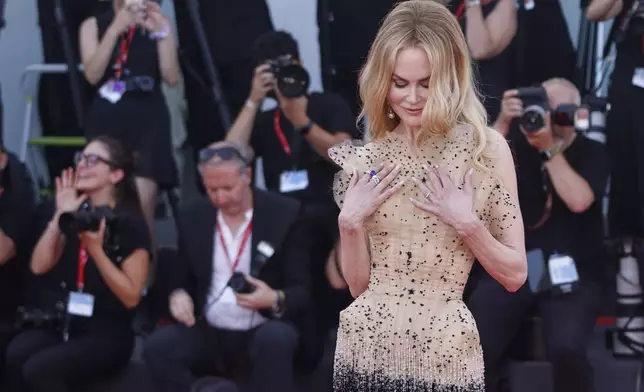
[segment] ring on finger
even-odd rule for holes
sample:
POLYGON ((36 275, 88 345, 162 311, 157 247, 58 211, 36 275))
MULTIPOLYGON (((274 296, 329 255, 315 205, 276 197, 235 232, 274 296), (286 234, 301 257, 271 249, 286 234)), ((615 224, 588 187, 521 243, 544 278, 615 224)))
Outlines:
POLYGON ((424 195, 425 199, 429 200, 429 199, 431 196, 431 191, 429 191, 424 195))
POLYGON ((381 181, 381 180, 378 176, 374 174, 371 178, 371 180, 375 183, 373 184, 378 185, 381 181))

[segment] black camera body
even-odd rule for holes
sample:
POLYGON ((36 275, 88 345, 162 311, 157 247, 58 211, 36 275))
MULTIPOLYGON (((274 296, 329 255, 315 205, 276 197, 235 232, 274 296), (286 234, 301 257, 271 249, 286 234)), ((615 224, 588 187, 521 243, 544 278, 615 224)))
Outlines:
POLYGON ((233 291, 239 294, 248 294, 254 291, 255 287, 250 284, 246 279, 244 274, 240 272, 236 271, 232 275, 227 284, 233 291))
POLYGON ((268 71, 273 74, 276 80, 278 89, 283 96, 287 98, 295 98, 303 96, 307 93, 310 85, 310 77, 307 71, 290 55, 284 55, 265 61, 270 67, 268 71))
POLYGON ((65 310, 65 306, 63 302, 57 302, 55 307, 46 309, 36 308, 28 309, 24 307, 20 307, 18 310, 18 316, 15 327, 20 330, 30 329, 34 328, 45 329, 59 330, 63 327, 66 314, 65 310))
POLYGON ((535 132, 542 128, 545 124, 545 116, 549 109, 546 90, 542 87, 526 87, 518 89, 518 98, 523 102, 523 111, 519 121, 520 126, 528 133, 535 132))
POLYGON ((85 208, 75 212, 70 212, 62 214, 59 218, 59 227, 62 232, 67 235, 72 235, 87 231, 99 231, 101 219, 105 219, 108 226, 116 220, 116 215, 110 207, 105 205, 106 206, 98 206, 92 210, 85 208))

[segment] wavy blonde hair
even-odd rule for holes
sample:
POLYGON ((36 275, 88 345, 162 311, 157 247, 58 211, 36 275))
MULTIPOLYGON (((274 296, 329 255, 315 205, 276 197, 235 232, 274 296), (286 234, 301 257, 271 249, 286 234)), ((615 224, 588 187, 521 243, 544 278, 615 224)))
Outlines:
POLYGON ((387 115, 389 107, 387 98, 392 84, 392 77, 397 56, 401 50, 413 47, 420 48, 426 52, 432 70, 429 80, 428 88, 430 92, 421 117, 421 128, 416 142, 420 142, 434 135, 446 134, 458 125, 469 125, 474 129, 477 145, 473 157, 476 165, 482 168, 481 157, 487 142, 487 114, 480 100, 473 79, 472 62, 466 40, 456 19, 446 7, 434 1, 426 0, 411 0, 398 4, 385 18, 371 47, 366 63, 361 71, 359 79, 360 95, 363 105, 360 117, 368 120, 370 137, 373 141, 382 138, 399 124, 398 118, 390 119, 387 115))

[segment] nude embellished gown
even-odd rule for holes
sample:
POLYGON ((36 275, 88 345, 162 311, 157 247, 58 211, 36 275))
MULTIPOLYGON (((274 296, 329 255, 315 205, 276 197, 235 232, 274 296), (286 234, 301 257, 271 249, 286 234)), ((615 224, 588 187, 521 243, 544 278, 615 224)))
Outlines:
MULTIPOLYGON (((334 392, 484 392, 484 369, 482 351, 474 319, 462 300, 463 291, 475 257, 455 231, 436 217, 413 206, 409 198, 423 198, 411 177, 427 180, 423 165, 440 165, 448 169, 453 182, 461 187, 465 173, 473 166, 472 158, 476 144, 473 130, 467 126, 459 126, 446 135, 436 136, 424 142, 414 151, 395 133, 362 146, 350 141, 334 146, 329 152, 332 159, 344 169, 336 175, 333 192, 341 207, 353 168, 363 173, 375 168, 381 163, 400 164, 403 169, 396 180, 407 179, 404 187, 386 201, 366 223, 371 243, 371 269, 368 289, 341 313, 334 368, 334 392)), ((495 146, 506 141, 497 132, 488 129, 486 151, 483 162, 489 170, 475 169, 473 176, 475 195, 475 210, 492 234, 500 239, 518 218, 517 206, 495 173, 495 146)))

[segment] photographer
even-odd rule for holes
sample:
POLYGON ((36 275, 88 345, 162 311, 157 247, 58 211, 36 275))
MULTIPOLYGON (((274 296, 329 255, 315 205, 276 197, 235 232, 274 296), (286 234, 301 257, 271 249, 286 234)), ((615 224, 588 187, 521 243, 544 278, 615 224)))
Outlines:
POLYGON ((263 169, 266 186, 269 190, 297 199, 303 204, 311 232, 311 266, 313 278, 313 296, 321 313, 320 325, 320 340, 324 341, 328 332, 337 322, 338 314, 348 302, 350 297, 346 291, 332 290, 325 276, 326 257, 334 245, 338 235, 337 218, 339 211, 332 197, 332 184, 337 167, 328 158, 327 149, 343 140, 357 137, 355 119, 347 103, 339 95, 328 93, 310 93, 306 90, 308 77, 300 62, 298 44, 287 32, 270 32, 259 37, 254 48, 258 62, 249 99, 229 131, 227 139, 250 145, 263 160, 263 169), (278 99, 279 107, 273 110, 259 113, 259 108, 267 95, 278 99), (301 80, 303 83, 289 83, 289 80, 301 80))
MULTIPOLYGON (((496 129, 507 137, 516 155, 519 200, 526 229, 526 248, 534 270, 535 265, 543 269, 543 276, 529 276, 529 280, 539 283, 524 286, 517 294, 505 294, 483 270, 477 272, 478 283, 467 302, 479 328, 484 354, 487 383, 495 382, 505 350, 517 332, 527 312, 534 306, 543 321, 547 357, 553 367, 555 392, 589 392, 593 390, 593 374, 585 351, 592 336, 602 291, 602 267, 607 259, 603 246, 602 205, 608 174, 608 158, 603 145, 576 132, 574 125, 581 99, 578 91, 572 83, 563 79, 552 79, 543 83, 543 89, 530 88, 507 91, 504 95, 501 114, 495 123, 496 129)), ((490 385, 487 390, 496 391, 497 385, 490 385)))
POLYGON ((154 233, 154 218, 158 189, 174 187, 178 181, 178 172, 173 159, 169 111, 162 91, 162 79, 170 85, 176 85, 178 78, 179 68, 176 42, 170 23, 154 0, 112 0, 113 8, 98 17, 91 17, 84 21, 80 29, 80 52, 86 80, 97 88, 88 115, 87 137, 92 138, 103 135, 108 135, 120 140, 137 154, 136 183, 145 215, 150 231, 154 233))
MULTIPOLYGON (((517 12, 514 0, 459 0, 449 2, 448 7, 459 21, 466 37, 472 59, 477 62, 479 87, 484 98, 483 102, 490 120, 495 119, 499 115, 501 98, 504 91, 510 88, 511 60, 510 51, 506 50, 510 45, 515 35, 517 28, 517 12)), ((448 3, 448 0, 435 0, 442 3, 448 3)))
MULTIPOLYGON (((23 331, 12 340, 6 354, 6 378, 9 392, 29 390, 33 392, 66 392, 79 383, 118 369, 128 363, 134 346, 134 333, 131 326, 134 309, 139 303, 148 272, 150 241, 149 232, 142 213, 133 177, 133 156, 117 141, 104 136, 91 141, 76 157, 76 170, 66 169, 56 181, 56 210, 34 249, 31 262, 31 271, 37 275, 51 274, 62 276, 68 291, 64 293, 66 306, 60 313, 49 316, 51 322, 23 331), (77 212, 86 201, 94 208, 94 214, 77 212), (114 215, 97 213, 99 209, 113 211, 114 215)), ((57 309, 43 309, 48 313, 54 313, 57 309)))
POLYGON ((252 188, 252 153, 249 148, 230 142, 217 142, 201 152, 199 168, 208 196, 185 207, 179 218, 179 252, 182 256, 180 278, 170 297, 170 311, 179 324, 168 326, 154 333, 146 342, 143 355, 160 391, 188 391, 198 375, 224 375, 239 368, 240 363, 252 366, 249 390, 255 392, 292 391, 294 358, 298 348, 307 345, 306 330, 302 325, 307 322, 310 296, 306 231, 300 218, 300 203, 280 195, 252 188))
MULTIPOLYGON (((644 2, 640 0, 593 0, 586 10, 587 17, 592 20, 605 20, 616 16, 608 40, 616 44, 616 56, 608 93, 608 99, 611 104, 611 110, 608 115, 606 124, 607 144, 611 159, 611 179, 608 222, 611 237, 620 239, 631 238, 640 244, 644 236, 644 134, 642 130, 644 115, 642 109, 644 105, 644 2)), ((637 246, 640 260, 640 276, 644 276, 644 269, 641 265, 642 260, 641 247, 637 246)))
MULTIPOLYGON (((34 215, 35 203, 35 196, 33 190, 33 183, 25 165, 20 162, 17 156, 4 150, 0 130, 0 354, 0 372, 4 370, 4 353, 8 344, 15 334, 15 320, 18 307, 23 304, 25 296, 25 280, 32 235, 30 223, 34 215)), ((0 101, 0 129, 2 125, 2 106, 0 101)), ((0 386, 2 383, 2 374, 0 373, 0 386)))

